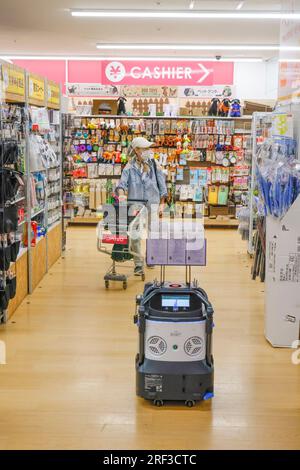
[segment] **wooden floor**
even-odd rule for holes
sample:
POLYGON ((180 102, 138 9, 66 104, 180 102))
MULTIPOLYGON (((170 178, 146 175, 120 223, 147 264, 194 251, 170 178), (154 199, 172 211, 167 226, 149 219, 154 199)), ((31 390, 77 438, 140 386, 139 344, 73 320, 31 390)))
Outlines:
MULTIPOLYGON (((205 402, 192 409, 176 405, 157 408, 135 396, 135 379, 134 362, 137 340, 137 331, 132 321, 135 295, 142 290, 142 282, 133 278, 126 293, 118 285, 105 292, 103 284, 103 275, 110 259, 96 252, 96 229, 75 227, 67 230, 68 247, 63 260, 58 261, 33 295, 24 302, 6 326, 0 327, 0 339, 7 343, 7 364, 0 367, 0 449, 255 449, 294 449, 300 447, 300 366, 291 365, 291 350, 274 349, 264 340, 263 331, 264 285, 251 281, 245 242, 241 241, 236 231, 220 230, 207 231, 208 241, 208 267, 195 271, 201 283, 207 291, 216 311, 214 338, 215 374, 215 397, 211 403, 205 402)), ((173 279, 181 279, 181 271, 176 269, 168 276, 173 279)), ((152 279, 155 273, 148 269, 147 278, 152 279)))

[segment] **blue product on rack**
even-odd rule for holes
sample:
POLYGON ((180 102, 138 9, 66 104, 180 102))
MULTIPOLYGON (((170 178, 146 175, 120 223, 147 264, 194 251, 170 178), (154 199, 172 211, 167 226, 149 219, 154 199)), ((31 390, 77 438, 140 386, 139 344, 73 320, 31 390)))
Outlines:
POLYGON ((257 178, 261 196, 264 204, 265 211, 265 215, 272 215, 275 217, 280 218, 284 216, 296 199, 300 193, 300 162, 295 158, 296 154, 296 143, 294 139, 286 138, 276 138, 273 145, 269 145, 269 143, 260 149, 257 160, 257 178))
POLYGON ((190 169, 190 185, 196 185, 198 184, 199 174, 198 170, 196 169, 190 169))

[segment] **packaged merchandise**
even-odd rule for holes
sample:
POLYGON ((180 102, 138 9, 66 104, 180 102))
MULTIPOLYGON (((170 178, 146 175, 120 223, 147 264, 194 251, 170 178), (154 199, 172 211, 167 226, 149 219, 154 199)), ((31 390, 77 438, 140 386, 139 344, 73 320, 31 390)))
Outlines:
MULTIPOLYGON (((177 200, 192 200, 196 202, 208 192, 208 185, 228 185, 228 195, 227 202, 235 203, 234 191, 245 191, 246 181, 237 178, 250 175, 237 170, 245 166, 246 152, 245 147, 247 139, 243 127, 236 129, 237 125, 233 119, 220 119, 216 116, 210 117, 168 119, 121 116, 117 118, 108 117, 81 117, 71 116, 64 131, 65 139, 66 170, 70 173, 70 178, 67 182, 72 184, 71 180, 80 178, 99 181, 102 189, 102 181, 107 185, 107 179, 113 179, 112 188, 105 187, 106 195, 102 194, 104 200, 109 199, 118 178, 122 173, 124 166, 130 158, 129 153, 130 143, 134 137, 143 136, 154 142, 154 157, 165 173, 169 184, 174 183, 174 193, 170 200, 170 207, 177 200), (191 185, 194 191, 190 193, 180 187, 184 185, 191 185), (195 167, 195 162, 199 162, 199 168, 195 167), (236 174, 230 172, 237 169, 236 174)), ((219 103, 221 108, 226 103, 219 103)), ((94 210, 87 205, 86 209, 94 210)), ((67 186, 66 191, 71 189, 67 186)))
POLYGON ((220 185, 218 192, 218 205, 227 205, 228 199, 229 190, 228 186, 220 185))
POLYGON ((277 138, 275 145, 267 141, 259 148, 256 160, 256 169, 257 179, 260 191, 260 195, 263 202, 265 215, 269 214, 275 217, 279 218, 283 217, 295 201, 300 193, 300 169, 299 160, 295 158, 296 143, 293 139, 287 138, 277 138))
POLYGON ((217 186, 211 185, 213 186, 209 186, 208 193, 208 203, 212 205, 217 205, 218 203, 218 195, 219 189, 217 186))

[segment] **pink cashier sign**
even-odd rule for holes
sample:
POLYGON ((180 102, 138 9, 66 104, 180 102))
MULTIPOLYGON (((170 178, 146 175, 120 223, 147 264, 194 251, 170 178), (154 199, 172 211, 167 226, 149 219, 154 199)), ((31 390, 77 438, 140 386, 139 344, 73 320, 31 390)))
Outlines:
POLYGON ((139 85, 171 85, 176 86, 185 85, 199 85, 208 86, 222 84, 233 85, 234 64, 231 62, 214 62, 182 61, 178 62, 174 61, 159 62, 151 61, 121 61, 116 60, 112 61, 102 61, 102 84, 139 85))

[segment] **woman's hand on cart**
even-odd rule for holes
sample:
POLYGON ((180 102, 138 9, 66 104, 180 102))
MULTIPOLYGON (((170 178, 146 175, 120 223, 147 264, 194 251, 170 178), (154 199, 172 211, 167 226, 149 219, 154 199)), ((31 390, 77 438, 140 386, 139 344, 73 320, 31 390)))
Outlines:
POLYGON ((127 196, 124 192, 123 194, 119 194, 118 199, 120 204, 121 203, 126 203, 127 201, 127 196))
POLYGON ((123 204, 127 203, 127 195, 123 189, 119 189, 117 193, 114 194, 114 198, 116 202, 116 203, 123 204))
POLYGON ((165 198, 162 198, 160 202, 159 209, 159 217, 162 217, 165 209, 165 198))

